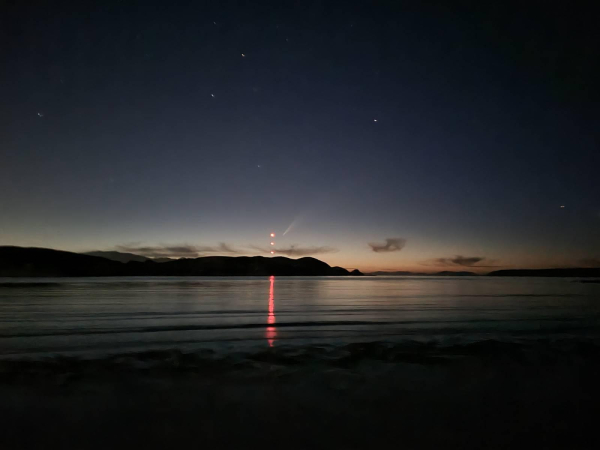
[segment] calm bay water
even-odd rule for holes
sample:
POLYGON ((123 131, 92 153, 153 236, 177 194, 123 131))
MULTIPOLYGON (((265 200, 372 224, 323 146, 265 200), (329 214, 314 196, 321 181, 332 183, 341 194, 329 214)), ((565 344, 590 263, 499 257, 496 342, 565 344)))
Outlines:
POLYGON ((256 347, 278 347, 309 344, 342 344, 358 342, 417 340, 451 345, 486 340, 514 341, 569 338, 597 340, 600 336, 600 285, 571 279, 530 278, 366 277, 271 277, 219 278, 199 277, 169 278, 110 278, 0 279, 0 357, 45 356, 60 354, 95 355, 154 349, 172 349, 193 350, 207 347, 224 351, 233 351, 256 347))

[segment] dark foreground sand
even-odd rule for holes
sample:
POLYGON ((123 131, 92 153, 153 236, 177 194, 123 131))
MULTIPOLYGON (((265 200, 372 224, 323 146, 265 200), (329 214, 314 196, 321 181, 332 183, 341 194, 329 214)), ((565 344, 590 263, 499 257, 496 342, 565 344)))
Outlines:
POLYGON ((525 346, 488 342, 466 346, 442 349, 425 345, 357 344, 331 349, 320 347, 271 350, 222 358, 208 352, 187 355, 174 351, 128 355, 96 361, 66 359, 43 362, 0 362, 0 449, 37 448, 258 448, 405 448, 600 448, 600 350, 592 344, 547 343, 525 346))

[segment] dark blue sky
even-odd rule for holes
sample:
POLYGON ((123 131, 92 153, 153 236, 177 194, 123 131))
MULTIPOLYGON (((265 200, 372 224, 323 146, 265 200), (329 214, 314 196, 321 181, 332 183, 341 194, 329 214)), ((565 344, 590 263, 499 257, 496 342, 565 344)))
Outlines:
POLYGON ((600 258, 600 154, 598 147, 597 33, 591 12, 565 6, 560 10, 506 3, 491 6, 463 2, 345 2, 334 8, 331 2, 103 2, 93 6, 17 2, 4 8, 0 117, 0 244, 52 247, 76 251, 118 249, 155 255, 254 254, 269 250, 269 231, 275 231, 278 254, 312 255, 333 264, 364 269, 439 269, 591 265, 600 258), (401 239, 398 245, 385 246, 386 239, 401 239))

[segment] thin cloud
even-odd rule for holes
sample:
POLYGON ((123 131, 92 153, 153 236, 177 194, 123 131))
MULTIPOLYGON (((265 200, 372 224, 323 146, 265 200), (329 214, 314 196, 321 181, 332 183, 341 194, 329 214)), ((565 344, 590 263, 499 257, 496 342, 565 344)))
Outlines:
POLYGON ((455 266, 479 268, 483 268, 506 267, 503 265, 496 265, 497 260, 474 256, 468 257, 457 255, 453 258, 448 257, 446 258, 437 258, 420 264, 422 265, 429 266, 455 266))
POLYGON ((216 246, 197 246, 184 244, 178 245, 141 246, 137 244, 118 245, 116 247, 118 251, 132 253, 151 258, 193 258, 208 254, 220 253, 241 253, 229 244, 221 243, 216 246))
POLYGON ((400 238, 386 238, 384 244, 376 243, 368 243, 368 244, 374 252, 393 252, 402 250, 406 244, 406 239, 400 238))
POLYGON ((280 255, 300 257, 307 256, 322 254, 333 253, 337 252, 339 250, 333 247, 325 246, 315 246, 301 247, 294 245, 289 246, 291 247, 275 248, 264 248, 252 245, 250 248, 269 255, 271 251, 275 251, 275 255, 280 255))
POLYGON ((436 261, 438 264, 445 265, 450 265, 469 266, 467 267, 473 266, 480 262, 484 261, 486 259, 483 257, 466 257, 459 255, 455 256, 457 257, 451 258, 437 258, 436 261))
POLYGON ((217 245, 219 246, 203 246, 197 247, 200 253, 241 253, 240 251, 234 248, 230 245, 222 242, 217 245))
POLYGON ((594 267, 592 268, 600 267, 600 258, 586 258, 579 261, 580 263, 581 264, 587 267, 594 267))

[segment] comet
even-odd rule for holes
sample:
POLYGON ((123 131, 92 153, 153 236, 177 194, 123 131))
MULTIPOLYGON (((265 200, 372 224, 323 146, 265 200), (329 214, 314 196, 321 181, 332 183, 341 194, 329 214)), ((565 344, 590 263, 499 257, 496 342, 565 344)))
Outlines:
POLYGON ((303 223, 304 221, 310 213, 308 212, 303 212, 305 213, 300 213, 295 217, 287 228, 282 235, 284 236, 297 226, 303 223))
POLYGON ((291 231, 298 219, 298 218, 299 217, 295 218, 284 232, 283 235, 284 236, 290 231, 291 231))

